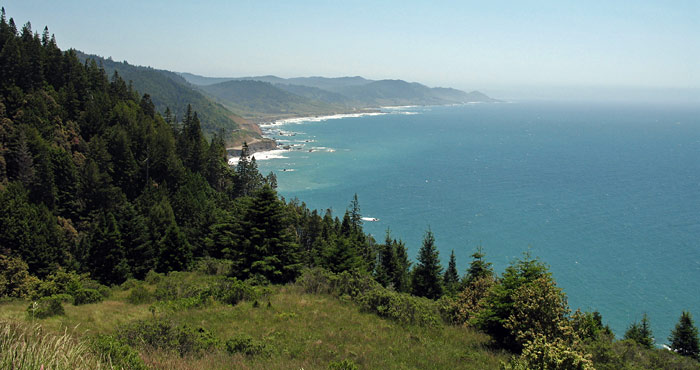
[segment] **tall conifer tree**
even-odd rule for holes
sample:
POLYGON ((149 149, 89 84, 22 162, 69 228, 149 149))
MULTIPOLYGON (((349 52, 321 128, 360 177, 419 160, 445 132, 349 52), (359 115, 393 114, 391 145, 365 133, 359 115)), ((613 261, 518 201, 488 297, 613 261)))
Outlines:
POLYGON ((700 360, 700 343, 698 337, 698 328, 694 325, 692 317, 689 312, 683 311, 679 321, 673 329, 669 338, 670 344, 670 348, 677 353, 684 356, 690 357, 696 360, 700 360))
POLYGON ((415 295, 435 299, 439 298, 442 294, 442 268, 439 259, 439 253, 435 245, 435 240, 434 235, 429 228, 425 234, 422 246, 419 251, 418 262, 413 274, 412 287, 412 293, 415 295))

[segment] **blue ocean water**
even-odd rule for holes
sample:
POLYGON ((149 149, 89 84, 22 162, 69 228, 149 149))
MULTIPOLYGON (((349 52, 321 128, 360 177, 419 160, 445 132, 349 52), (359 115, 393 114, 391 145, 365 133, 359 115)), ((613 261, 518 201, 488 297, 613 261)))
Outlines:
POLYGON ((465 271, 477 246, 481 246, 499 274, 514 259, 528 251, 550 265, 554 277, 567 294, 572 309, 598 310, 619 337, 629 325, 647 312, 658 344, 664 343, 683 310, 688 310, 700 321, 700 107, 672 106, 524 102, 507 104, 480 104, 444 107, 411 107, 389 110, 383 115, 286 124, 267 129, 270 135, 298 149, 282 152, 283 158, 258 161, 261 172, 276 171, 280 193, 288 199, 297 197, 313 209, 331 208, 340 218, 356 192, 364 216, 380 218, 379 222, 365 222, 365 229, 381 241, 387 228, 406 242, 411 256, 416 257, 425 229, 433 229, 444 266, 451 250, 455 250, 460 274, 465 271))

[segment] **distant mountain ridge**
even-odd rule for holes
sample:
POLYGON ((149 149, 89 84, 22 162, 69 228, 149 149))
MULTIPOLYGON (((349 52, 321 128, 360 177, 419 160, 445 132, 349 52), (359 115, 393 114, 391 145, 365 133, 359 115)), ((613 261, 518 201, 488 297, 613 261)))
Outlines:
POLYGON ((466 92, 457 89, 440 87, 432 88, 419 83, 400 80, 370 80, 359 76, 330 78, 317 76, 311 77, 282 78, 270 75, 262 76, 227 78, 215 78, 200 76, 189 73, 179 73, 182 77, 208 94, 214 97, 221 103, 235 111, 260 116, 280 114, 303 114, 311 112, 323 113, 401 105, 431 105, 460 104, 478 102, 499 102, 478 91, 466 92), (249 90, 242 89, 241 81, 253 81, 258 83, 248 83, 249 90), (266 94, 261 94, 261 90, 266 90, 266 94))

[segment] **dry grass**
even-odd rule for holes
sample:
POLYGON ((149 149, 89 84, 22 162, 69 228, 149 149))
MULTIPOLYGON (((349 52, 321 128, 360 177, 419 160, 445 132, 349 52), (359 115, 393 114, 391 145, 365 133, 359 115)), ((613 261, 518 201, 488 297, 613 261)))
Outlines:
POLYGON ((45 331, 40 324, 31 324, 7 320, 0 320, 0 368, 7 369, 97 369, 108 368, 97 355, 93 354, 85 343, 75 339, 67 329, 61 334, 57 334, 51 331, 45 331))

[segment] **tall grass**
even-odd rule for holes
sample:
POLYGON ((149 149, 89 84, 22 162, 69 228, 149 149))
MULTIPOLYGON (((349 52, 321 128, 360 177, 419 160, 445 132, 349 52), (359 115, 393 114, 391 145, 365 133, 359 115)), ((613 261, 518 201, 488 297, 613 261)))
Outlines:
POLYGON ((0 320, 0 368, 5 369, 99 369, 108 368, 97 355, 91 352, 87 343, 77 340, 65 329, 62 335, 46 331, 38 324, 31 324, 8 320, 0 320))

